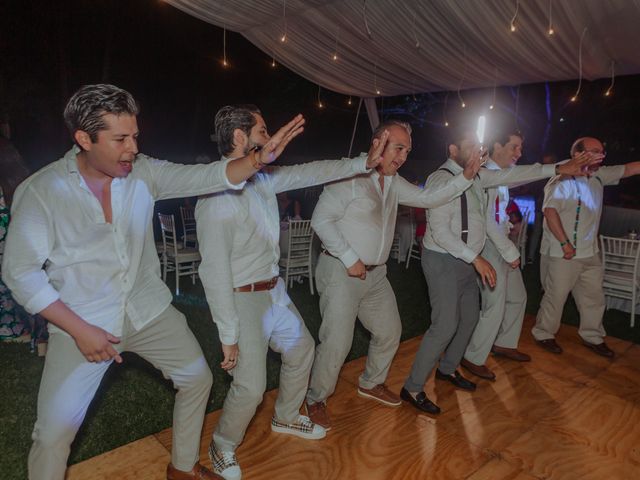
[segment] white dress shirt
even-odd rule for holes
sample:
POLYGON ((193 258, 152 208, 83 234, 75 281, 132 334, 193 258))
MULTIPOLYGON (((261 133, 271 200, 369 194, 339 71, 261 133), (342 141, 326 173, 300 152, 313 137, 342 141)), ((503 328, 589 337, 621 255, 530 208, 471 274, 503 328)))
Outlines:
MULTIPOLYGON (((534 164, 529 166, 519 166, 511 168, 498 170, 481 169, 470 188, 466 191, 468 218, 468 235, 466 244, 461 238, 461 199, 456 199, 445 205, 428 210, 427 215, 428 226, 423 241, 424 248, 441 253, 447 253, 468 263, 473 262, 483 248, 486 237, 487 209, 487 195, 484 189, 502 185, 515 185, 555 175, 555 165, 534 164)), ((439 186, 451 179, 452 174, 458 174, 464 169, 453 160, 449 158, 441 167, 429 176, 425 188, 439 186)))
MULTIPOLYGON (((487 189, 487 212, 486 235, 496 248, 506 262, 511 263, 518 259, 520 256, 519 248, 508 238, 511 226, 506 210, 510 199, 509 194, 509 188, 506 186, 498 186, 498 187, 487 189), (498 208, 496 212, 496 198, 498 202, 498 208), (496 222, 496 213, 499 219, 496 222)), ((485 167, 490 170, 501 170, 501 167, 490 158, 486 163, 485 167)), ((526 224, 521 227, 526 229, 526 224)))
MULTIPOLYGON (((545 192, 543 208, 553 208, 558 212, 564 230, 570 243, 576 248, 575 258, 587 258, 599 253, 598 240, 598 232, 603 201, 603 186, 617 184, 624 174, 625 169, 624 165, 601 167, 592 177, 580 177, 556 176, 550 180, 545 187, 545 192), (574 245, 574 236, 578 195, 581 200, 580 212, 576 236, 578 245, 574 245)), ((563 257, 563 252, 559 240, 555 238, 548 226, 546 218, 543 224, 543 235, 541 245, 541 254, 553 257, 563 257)))
POLYGON ((370 173, 329 185, 324 188, 312 217, 312 226, 328 251, 340 260, 348 269, 360 259, 365 265, 382 265, 387 261, 393 240, 398 204, 414 207, 430 208, 447 203, 454 199, 473 183, 461 174, 447 179, 443 184, 422 189, 410 183, 399 175, 384 176, 384 192, 380 189, 379 174, 375 171, 370 173))
MULTIPOLYGON (((294 166, 279 166, 267 168, 250 179, 242 192, 224 192, 200 198, 195 209, 197 233, 202 260, 199 271, 214 321, 217 325, 221 342, 227 345, 237 344, 239 320, 232 288, 270 279, 279 275, 278 263, 280 256, 279 242, 280 224, 276 194, 286 191, 328 182, 367 171, 366 164, 366 154, 351 160, 320 161, 294 166)), ((291 302, 281 280, 271 292, 275 304, 286 305, 291 302)))
MULTIPOLYGON (((17 300, 29 313, 38 313, 59 299, 84 320, 117 336, 121 335, 125 312, 137 331, 168 307, 172 299, 171 293, 160 278, 160 267, 153 236, 152 219, 155 200, 202 194, 229 188, 242 188, 243 184, 233 186, 226 177, 226 161, 205 165, 180 165, 140 155, 136 158, 132 172, 125 178, 114 178, 111 184, 112 223, 107 223, 100 202, 89 189, 78 169, 76 156, 80 149, 74 147, 61 159, 45 167, 24 181, 16 191, 12 208, 12 220, 7 238, 2 271, 4 280, 17 300)), ((49 325, 50 332, 62 331, 54 325, 49 325)))

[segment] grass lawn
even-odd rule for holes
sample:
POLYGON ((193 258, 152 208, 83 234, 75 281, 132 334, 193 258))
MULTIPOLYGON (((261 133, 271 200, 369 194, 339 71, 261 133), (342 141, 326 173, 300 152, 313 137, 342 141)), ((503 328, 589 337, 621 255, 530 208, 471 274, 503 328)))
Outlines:
MULTIPOLYGON (((78 462, 161 430, 171 425, 174 391, 171 384, 149 364, 133 354, 125 354, 124 363, 110 368, 94 400, 83 425, 72 447, 70 463, 78 462)), ((2 375, 0 394, 1 413, 0 418, 0 469, 2 480, 27 478, 26 461, 31 441, 30 436, 36 416, 36 404, 39 381, 43 366, 43 359, 29 353, 27 344, 0 344, 0 371, 2 375)), ((220 409, 232 378, 219 368, 221 352, 216 328, 211 319, 200 283, 193 286, 184 280, 185 293, 175 299, 174 305, 187 316, 190 326, 200 343, 214 375, 214 384, 208 406, 209 411, 220 409)), ((430 309, 428 304, 427 287, 418 262, 414 260, 408 270, 391 260, 389 264, 389 278, 396 294, 403 325, 402 340, 423 334, 429 323, 430 309)), ((317 295, 311 296, 306 282, 292 288, 289 293, 303 317, 311 333, 316 339, 320 323, 317 295)), ((605 327, 610 335, 640 343, 640 328, 629 328, 629 314, 612 310, 605 313, 605 327)), ((540 299, 540 292, 537 266, 528 266, 524 271, 525 283, 529 292, 528 313, 535 313, 540 299)), ((367 333, 358 323, 348 361, 366 354, 369 338, 367 333)), ((268 389, 277 388, 280 362, 277 354, 270 352, 268 362, 268 389)), ((565 308, 563 322, 577 325, 578 317, 575 305, 571 299, 565 308)), ((171 278, 168 285, 173 286, 171 278)))

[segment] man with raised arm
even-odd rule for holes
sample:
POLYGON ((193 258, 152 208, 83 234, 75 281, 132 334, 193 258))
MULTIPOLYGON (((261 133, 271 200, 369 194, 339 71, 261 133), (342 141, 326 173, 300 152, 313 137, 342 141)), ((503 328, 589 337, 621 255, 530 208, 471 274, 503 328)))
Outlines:
POLYGON ((438 187, 422 189, 413 185, 396 173, 403 164, 412 148, 410 124, 395 120, 388 120, 377 127, 373 134, 372 143, 386 140, 381 161, 375 171, 326 186, 312 216, 312 226, 322 241, 324 248, 316 270, 316 280, 320 297, 322 320, 306 405, 310 418, 328 429, 332 425, 326 403, 335 390, 340 370, 351 347, 356 317, 372 333, 365 370, 359 379, 358 395, 388 406, 399 406, 401 401, 397 394, 389 390, 384 383, 399 343, 402 327, 394 293, 386 274, 386 265, 393 240, 397 211, 400 204, 412 207, 431 208, 450 202, 471 185, 480 165, 479 158, 469 164, 465 171, 438 187), (382 138, 384 132, 389 132, 388 138, 382 138))
POLYGON ((15 297, 31 313, 39 313, 49 321, 50 339, 38 397, 37 417, 28 462, 30 480, 63 480, 70 448, 105 372, 114 361, 122 363, 122 351, 135 352, 161 370, 177 389, 174 409, 172 457, 167 469, 167 480, 220 478, 198 463, 200 435, 212 377, 199 345, 187 326, 185 317, 170 305, 173 296, 162 281, 151 225, 155 200, 203 194, 229 189, 241 189, 245 181, 266 163, 273 161, 291 139, 301 132, 303 119, 299 116, 278 132, 260 153, 208 165, 179 165, 138 154, 138 105, 129 93, 110 84, 85 85, 70 98, 63 116, 75 144, 60 160, 52 163, 25 180, 16 191, 2 268, 3 278, 15 297))
MULTIPOLYGON (((378 142, 365 154, 353 159, 318 161, 301 165, 264 167, 251 178, 242 192, 229 191, 200 198, 195 211, 198 237, 202 259, 199 271, 214 321, 217 326, 224 356, 221 366, 234 377, 209 449, 210 458, 216 472, 227 480, 240 479, 242 475, 235 453, 266 389, 266 357, 269 348, 281 354, 282 366, 280 371, 279 390, 271 423, 272 431, 296 436, 306 439, 319 439, 325 437, 325 429, 299 413, 307 389, 309 374, 313 360, 314 342, 297 309, 287 294, 284 282, 279 276, 279 218, 277 194, 367 172, 379 162, 382 142, 378 142)), ((253 105, 232 105, 221 108, 216 115, 215 124, 219 150, 224 159, 240 158, 269 144, 270 138, 260 110, 253 105)))
MULTIPOLYGON (((625 164, 592 168, 592 174, 589 178, 566 175, 560 175, 551 179, 546 186, 543 207, 544 216, 543 235, 541 246, 541 279, 544 293, 532 332, 538 345, 552 353, 561 354, 562 349, 555 340, 567 295, 571 292, 579 311, 580 317, 579 333, 584 345, 599 355, 610 358, 614 357, 614 351, 609 348, 604 340, 606 333, 602 323, 605 306, 603 287, 603 272, 598 243, 598 231, 602 209, 604 186, 619 184, 620 179, 640 174, 640 161, 625 164)), ((572 159, 587 158, 601 160, 605 157, 604 147, 601 141, 592 137, 581 137, 573 143, 570 153, 572 159)))

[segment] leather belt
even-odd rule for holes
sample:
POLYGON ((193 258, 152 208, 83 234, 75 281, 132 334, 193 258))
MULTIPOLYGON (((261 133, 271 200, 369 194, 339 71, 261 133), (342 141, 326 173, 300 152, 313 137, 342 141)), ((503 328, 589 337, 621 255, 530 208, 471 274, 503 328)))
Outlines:
MULTIPOLYGON (((328 256, 338 259, 339 258, 333 255, 328 251, 326 249, 322 249, 321 252, 322 253, 328 256)), ((371 271, 377 267, 379 265, 365 265, 365 270, 367 271, 371 271)))
POLYGON ((267 291, 273 289, 276 285, 278 281, 279 277, 275 276, 269 280, 248 284, 243 286, 237 287, 232 290, 235 292, 250 292, 267 291))

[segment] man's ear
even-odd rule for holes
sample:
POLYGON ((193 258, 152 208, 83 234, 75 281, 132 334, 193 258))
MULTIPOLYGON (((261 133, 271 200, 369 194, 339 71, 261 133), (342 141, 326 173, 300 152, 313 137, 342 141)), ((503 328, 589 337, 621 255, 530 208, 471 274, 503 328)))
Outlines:
POLYGON ((454 144, 450 144, 448 147, 449 155, 451 159, 456 159, 458 155, 459 151, 458 147, 454 144))
POLYGON ((248 140, 248 138, 245 132, 244 132, 240 129, 235 129, 233 133, 233 144, 234 148, 240 147, 244 147, 248 140))
POLYGON ((82 130, 77 130, 74 134, 74 138, 77 144, 81 146, 82 149, 86 151, 90 151, 93 143, 88 133, 82 130))

